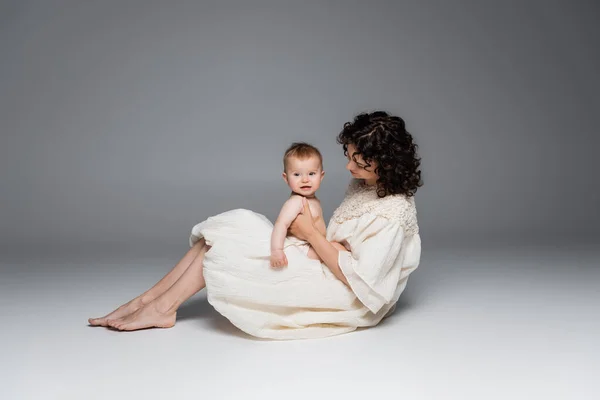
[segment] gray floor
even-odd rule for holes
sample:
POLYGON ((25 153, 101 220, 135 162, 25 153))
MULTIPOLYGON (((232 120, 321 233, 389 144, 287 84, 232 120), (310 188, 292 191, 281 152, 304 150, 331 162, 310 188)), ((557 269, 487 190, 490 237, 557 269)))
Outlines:
POLYGON ((235 329, 209 306, 201 292, 180 309, 177 325, 171 329, 125 333, 87 326, 87 317, 102 315, 157 281, 177 258, 173 249, 154 257, 156 250, 122 252, 79 249, 54 253, 6 253, 2 256, 0 290, 3 316, 1 370, 3 399, 156 399, 242 399, 371 398, 440 399, 600 399, 598 376, 600 369, 600 250, 591 245, 549 246, 524 246, 435 248, 424 251, 420 269, 412 276, 396 313, 377 328, 321 340, 277 342, 253 340, 235 329))

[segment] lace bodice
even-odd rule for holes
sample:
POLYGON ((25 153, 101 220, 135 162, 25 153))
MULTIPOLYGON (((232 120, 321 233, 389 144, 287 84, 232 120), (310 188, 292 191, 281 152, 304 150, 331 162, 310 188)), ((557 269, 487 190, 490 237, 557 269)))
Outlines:
POLYGON ((379 198, 376 192, 376 187, 365 185, 362 180, 353 179, 350 184, 346 192, 346 196, 340 205, 334 212, 332 217, 332 221, 341 224, 346 221, 359 218, 368 213, 394 221, 400 222, 405 230, 405 235, 417 234, 419 231, 416 208, 414 201, 414 197, 408 197, 404 195, 389 195, 382 198, 379 198))

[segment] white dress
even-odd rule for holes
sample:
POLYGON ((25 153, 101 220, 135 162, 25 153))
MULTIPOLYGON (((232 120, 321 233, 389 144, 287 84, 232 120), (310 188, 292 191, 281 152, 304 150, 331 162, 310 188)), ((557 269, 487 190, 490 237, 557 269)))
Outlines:
POLYGON ((269 264, 272 223, 264 216, 245 209, 232 210, 211 217, 193 227, 190 239, 191 246, 203 237, 211 248, 205 255, 203 268, 209 304, 241 330, 256 337, 276 339, 299 339, 325 337, 352 331, 360 327, 374 326, 390 313, 407 283, 408 275, 419 266, 421 245, 413 196, 395 195, 378 198, 375 189, 353 179, 340 206, 336 209, 327 228, 327 240, 341 243, 350 251, 340 251, 338 263, 350 285, 351 289, 336 278, 326 265, 317 260, 310 260, 297 244, 302 242, 291 238, 286 239, 285 251, 289 265, 282 269, 272 269, 269 264))

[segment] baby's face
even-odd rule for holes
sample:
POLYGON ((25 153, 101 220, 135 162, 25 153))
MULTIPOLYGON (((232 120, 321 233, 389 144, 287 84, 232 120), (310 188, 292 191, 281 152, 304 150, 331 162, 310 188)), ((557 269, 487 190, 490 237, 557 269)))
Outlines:
POLYGON ((300 159, 292 157, 287 162, 286 172, 283 173, 283 177, 286 182, 293 192, 297 193, 304 196, 312 196, 319 188, 324 175, 321 164, 318 157, 310 157, 306 159, 300 159))

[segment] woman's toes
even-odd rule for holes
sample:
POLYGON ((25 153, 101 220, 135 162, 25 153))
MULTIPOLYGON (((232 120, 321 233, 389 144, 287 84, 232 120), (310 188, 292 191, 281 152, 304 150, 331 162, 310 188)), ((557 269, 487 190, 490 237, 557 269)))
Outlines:
POLYGON ((93 326, 106 326, 106 319, 104 318, 89 318, 88 321, 89 324, 93 326))
POLYGON ((125 317, 132 313, 136 312, 139 309, 144 305, 144 301, 142 297, 138 297, 123 305, 118 308, 112 312, 102 317, 98 318, 92 318, 89 320, 90 324, 95 325, 108 326, 107 323, 109 320, 113 320, 125 317))
POLYGON ((115 319, 113 320, 108 320, 107 323, 108 326, 115 327, 119 324, 119 319, 115 319))

